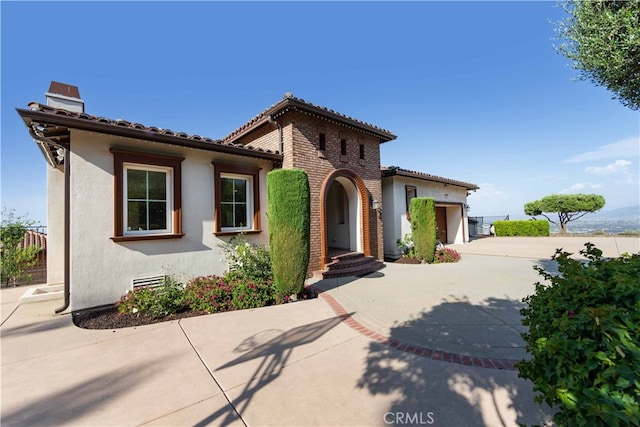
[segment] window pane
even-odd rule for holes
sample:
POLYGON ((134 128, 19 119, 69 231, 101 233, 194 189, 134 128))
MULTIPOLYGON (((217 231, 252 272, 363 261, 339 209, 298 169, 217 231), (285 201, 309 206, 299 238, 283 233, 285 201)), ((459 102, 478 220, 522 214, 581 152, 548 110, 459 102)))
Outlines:
POLYGON ((233 179, 227 178, 221 178, 221 202, 233 202, 234 198, 233 199, 234 191, 234 186, 233 179))
POLYGON ((239 202, 244 203, 246 202, 246 196, 247 184, 246 180, 240 179, 234 179, 234 183, 235 187, 234 189, 235 195, 235 202, 239 202))
POLYGON ((247 225, 247 219, 246 204, 244 203, 238 203, 235 207, 235 222, 234 226, 237 227, 246 227, 247 225))
POLYGON ((233 204, 221 204, 221 227, 234 227, 234 221, 233 204))
POLYGON ((149 230, 162 230, 167 228, 166 219, 167 219, 166 202, 149 202, 149 230))
POLYGON ((141 170, 127 169, 127 191, 128 199, 146 199, 146 171, 141 170))
POLYGON ((166 172, 148 171, 148 194, 149 200, 166 200, 166 172))
POLYGON ((128 217, 127 220, 127 229, 131 231, 146 230, 146 202, 142 201, 129 201, 127 204, 128 217))

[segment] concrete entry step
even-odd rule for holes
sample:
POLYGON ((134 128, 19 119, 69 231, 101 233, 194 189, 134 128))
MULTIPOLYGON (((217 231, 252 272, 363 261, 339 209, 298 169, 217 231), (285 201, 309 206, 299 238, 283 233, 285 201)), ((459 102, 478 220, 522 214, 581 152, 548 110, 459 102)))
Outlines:
POLYGON ((63 298, 64 288, 64 284, 58 284, 56 285, 49 285, 37 287, 30 288, 20 297, 19 302, 21 304, 31 303, 50 300, 56 299, 63 298))
POLYGON ((327 264, 323 270, 314 272, 314 277, 324 279, 351 276, 359 276, 368 274, 378 270, 384 266, 382 262, 377 260, 371 256, 366 256, 360 252, 351 252, 331 257, 332 261, 327 264))

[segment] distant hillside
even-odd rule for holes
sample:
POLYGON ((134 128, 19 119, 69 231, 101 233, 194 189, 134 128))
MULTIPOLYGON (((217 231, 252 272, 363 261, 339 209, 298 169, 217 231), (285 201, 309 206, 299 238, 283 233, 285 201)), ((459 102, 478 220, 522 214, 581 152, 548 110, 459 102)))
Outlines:
POLYGON ((610 210, 605 210, 586 215, 591 219, 601 218, 605 218, 609 219, 616 218, 635 218, 640 217, 640 205, 631 206, 610 210))

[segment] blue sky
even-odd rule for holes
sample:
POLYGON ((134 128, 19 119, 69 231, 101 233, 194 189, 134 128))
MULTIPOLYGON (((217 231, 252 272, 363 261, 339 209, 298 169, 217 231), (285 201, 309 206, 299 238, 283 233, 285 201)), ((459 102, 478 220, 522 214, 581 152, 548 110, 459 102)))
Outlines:
POLYGON ((2 205, 42 223, 46 222, 46 162, 15 111, 33 101, 43 102, 51 79, 78 86, 88 114, 127 120, 213 138, 223 137, 292 91, 294 96, 393 131, 399 138, 381 147, 382 163, 478 184, 482 188, 469 197, 470 215, 523 215, 523 204, 553 193, 602 193, 609 209, 640 204, 640 115, 624 107, 604 89, 579 80, 567 60, 554 51, 554 23, 565 16, 555 2, 308 2, 203 2, 183 3, 161 2, 47 3, 2 1, 1 5, 1 71, 2 205))

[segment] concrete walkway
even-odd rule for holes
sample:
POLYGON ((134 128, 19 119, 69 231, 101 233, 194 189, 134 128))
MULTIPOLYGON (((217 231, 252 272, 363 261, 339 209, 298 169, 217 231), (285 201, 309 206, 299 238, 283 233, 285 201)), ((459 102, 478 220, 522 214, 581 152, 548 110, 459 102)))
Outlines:
MULTIPOLYGON (((532 266, 549 264, 553 248, 543 256, 514 255, 516 240, 482 239, 463 246, 461 263, 438 265, 390 265, 371 276, 314 283, 326 292, 317 299, 273 307, 217 314, 146 326, 114 330, 85 330, 74 327, 70 315, 53 315, 60 300, 20 305, 16 302, 25 289, 2 289, 1 356, 2 426, 69 425, 248 425, 255 426, 334 425, 355 426, 420 424, 450 426, 489 426, 543 423, 551 411, 534 403, 531 383, 518 378, 514 370, 472 366, 459 361, 428 357, 422 349, 439 349, 442 353, 484 360, 517 359, 523 357, 518 311, 521 298, 531 292, 538 277, 532 266), (489 253, 494 244, 507 248, 509 257, 480 255, 471 252, 489 253)), ((638 238, 617 244, 638 247, 638 238)))

